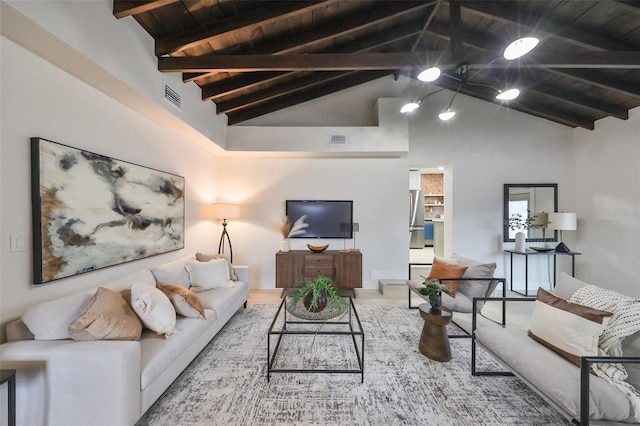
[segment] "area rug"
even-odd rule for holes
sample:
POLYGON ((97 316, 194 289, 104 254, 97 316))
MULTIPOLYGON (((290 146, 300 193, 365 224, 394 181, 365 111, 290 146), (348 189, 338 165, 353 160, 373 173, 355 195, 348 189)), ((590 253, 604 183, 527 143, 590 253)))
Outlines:
MULTIPOLYGON (((365 371, 363 384, 359 374, 274 373, 267 383, 267 331, 276 311, 276 305, 251 305, 245 309, 241 309, 139 421, 137 425, 358 425, 566 425, 570 424, 515 377, 473 377, 470 373, 470 339, 451 339, 452 361, 443 363, 430 360, 419 352, 418 347, 423 321, 416 310, 391 306, 357 306, 365 334, 365 371)), ((330 341, 319 335, 314 339, 285 336, 283 343, 283 355, 289 362, 305 364, 318 359, 340 363, 342 357, 348 358, 354 347, 349 341, 330 341)), ((478 352, 478 365, 480 370, 501 370, 501 365, 487 354, 478 352)))

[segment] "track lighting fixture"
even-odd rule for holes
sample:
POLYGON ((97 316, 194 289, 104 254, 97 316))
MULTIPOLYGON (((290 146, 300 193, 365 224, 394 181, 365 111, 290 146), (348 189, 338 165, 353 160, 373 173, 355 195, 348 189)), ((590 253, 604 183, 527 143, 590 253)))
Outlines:
MULTIPOLYGON (((420 81, 429 82, 436 81, 440 76, 444 76, 459 82, 457 90, 452 99, 448 108, 443 112, 439 114, 439 118, 444 121, 450 120, 456 114, 452 109, 453 101, 463 85, 480 86, 488 87, 496 91, 496 99, 503 101, 515 100, 520 95, 520 90, 516 88, 510 88, 502 90, 485 84, 475 83, 469 80, 485 68, 479 70, 472 76, 468 78, 469 63, 462 63, 456 67, 455 76, 443 72, 436 66, 430 67, 419 73, 417 77, 420 81)), ((502 56, 494 59, 490 63, 503 58, 507 60, 511 60, 519 58, 525 55, 535 48, 540 41, 534 37, 525 37, 516 40, 509 44, 505 49, 502 56)), ((429 93, 419 100, 412 100, 402 106, 400 112, 403 113, 409 113, 419 108, 422 101, 426 98, 445 89, 440 89, 429 93)))

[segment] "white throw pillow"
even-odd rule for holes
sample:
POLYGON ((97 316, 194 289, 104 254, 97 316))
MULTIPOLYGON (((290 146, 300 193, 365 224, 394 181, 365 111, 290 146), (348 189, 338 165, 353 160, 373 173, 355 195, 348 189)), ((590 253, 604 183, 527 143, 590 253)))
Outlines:
POLYGON ((145 327, 157 333, 167 337, 180 331, 175 328, 176 322, 176 312, 169 298, 160 290, 145 283, 136 283, 130 286, 131 292, 131 306, 142 322, 145 327))
POLYGON ((177 259, 177 260, 157 266, 151 269, 157 283, 164 284, 179 285, 189 289, 189 276, 185 268, 186 263, 194 260, 177 259))
POLYGON ((234 282, 230 279, 228 263, 226 259, 214 259, 207 262, 193 262, 187 263, 186 268, 189 274, 192 291, 199 292, 216 288, 228 288, 234 286, 234 282))

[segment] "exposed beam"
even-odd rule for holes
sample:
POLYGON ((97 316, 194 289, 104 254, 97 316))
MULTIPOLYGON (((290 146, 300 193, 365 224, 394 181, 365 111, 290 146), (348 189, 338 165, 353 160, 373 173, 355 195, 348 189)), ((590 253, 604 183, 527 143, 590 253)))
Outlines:
MULTIPOLYGON (((325 25, 320 28, 271 41, 262 46, 243 50, 242 54, 282 54, 291 53, 303 47, 308 51, 315 46, 332 39, 351 34, 362 29, 408 13, 417 13, 422 9, 430 5, 430 3, 422 3, 399 1, 395 2, 376 2, 376 7, 366 13, 360 13, 329 25, 325 25)), ((182 76, 184 82, 194 81, 215 74, 211 73, 186 73, 182 76)))
MULTIPOLYGON (((405 68, 419 68, 425 66, 425 57, 438 57, 442 52, 422 52, 418 54, 410 52, 394 52, 390 53, 350 53, 274 55, 211 55, 195 57, 158 57, 158 69, 162 72, 187 72, 206 71, 229 72, 279 71, 331 71, 400 69, 405 68)), ((640 69, 640 52, 580 52, 556 54, 533 54, 521 62, 521 66, 529 68, 609 68, 640 69)), ((513 65, 508 61, 494 61, 490 59, 469 60, 470 68, 507 68, 513 65)), ((439 65, 444 68, 454 67, 458 64, 452 62, 439 65)))
POLYGON ((387 71, 375 71, 371 72, 362 72, 350 74, 343 79, 335 81, 331 81, 330 83, 302 93, 298 93, 278 99, 277 101, 264 103, 253 107, 228 114, 228 121, 229 125, 235 124, 263 115, 305 102, 343 90, 374 80, 381 78, 390 73, 387 71))
POLYGON ((249 31, 259 26, 279 21, 311 11, 316 8, 322 7, 334 0, 319 1, 269 2, 266 6, 258 7, 240 15, 217 21, 210 24, 183 31, 156 39, 155 48, 156 56, 171 54, 209 42, 217 38, 232 35, 234 31, 243 30, 249 31))
MULTIPOLYGON (((212 100, 218 104, 218 98, 251 89, 266 83, 272 84, 278 80, 289 79, 293 73, 281 72, 263 72, 259 73, 246 73, 232 77, 202 86, 202 96, 203 100, 212 100)), ((419 25, 405 25, 400 28, 396 28, 389 30, 384 33, 374 37, 369 37, 362 41, 354 42, 342 46, 334 53, 355 53, 365 51, 370 49, 383 47, 390 43, 408 38, 416 34, 419 30, 419 25)))
POLYGON ((559 70, 549 68, 546 71, 581 81, 585 83, 599 87, 603 89, 616 92, 625 95, 640 98, 640 84, 626 81, 622 81, 618 78, 607 76, 588 70, 559 70))
POLYGON ((463 32, 461 16, 461 8, 459 2, 450 2, 449 11, 450 15, 451 47, 452 55, 451 59, 453 63, 459 63, 462 59, 464 55, 463 46, 463 32))
POLYGON ((572 26, 570 22, 563 22, 535 12, 531 7, 521 6, 518 10, 491 2, 462 1, 461 5, 467 10, 483 17, 505 23, 517 24, 520 28, 525 28, 533 34, 540 34, 578 46, 589 49, 605 51, 617 51, 634 50, 635 46, 619 42, 599 35, 592 32, 583 31, 572 26), (521 21, 521 15, 526 15, 529 22, 535 22, 535 26, 521 21))
POLYGON ((120 20, 121 18, 146 12, 171 4, 179 2, 181 0, 113 0, 113 15, 120 20))
POLYGON ((636 0, 612 0, 612 1, 616 6, 633 13, 640 14, 640 3, 636 0))

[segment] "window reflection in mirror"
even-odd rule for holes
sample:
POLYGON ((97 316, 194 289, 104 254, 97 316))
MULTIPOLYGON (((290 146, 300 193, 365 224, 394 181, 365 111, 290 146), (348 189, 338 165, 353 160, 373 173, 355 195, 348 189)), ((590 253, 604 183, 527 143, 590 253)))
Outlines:
POLYGON ((526 236, 527 241, 556 241, 557 238, 556 231, 550 231, 546 229, 546 222, 542 213, 548 213, 557 211, 557 184, 505 184, 504 188, 503 241, 508 242, 514 242, 516 232, 524 232, 526 236), (530 226, 509 226, 509 219, 517 216, 518 214, 523 222, 528 222, 530 226))

